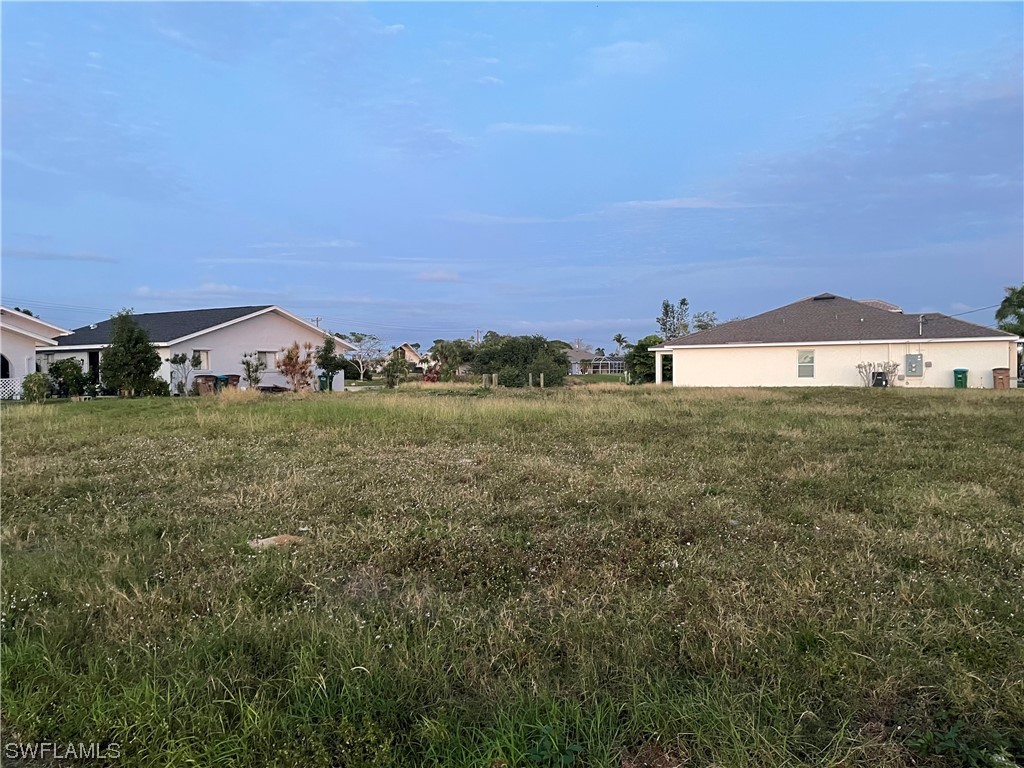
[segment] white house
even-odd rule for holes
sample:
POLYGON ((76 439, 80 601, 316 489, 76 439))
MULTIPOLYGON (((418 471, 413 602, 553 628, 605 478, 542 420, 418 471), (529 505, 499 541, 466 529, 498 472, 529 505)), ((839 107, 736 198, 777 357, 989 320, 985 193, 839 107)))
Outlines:
POLYGON ((905 314, 897 306, 875 300, 857 301, 823 293, 750 318, 730 322, 687 336, 671 339, 656 348, 656 382, 661 383, 663 357, 671 357, 673 386, 743 387, 748 386, 859 386, 863 384, 857 365, 861 363, 899 363, 897 374, 891 385, 909 387, 953 387, 956 369, 965 369, 968 388, 993 388, 995 381, 994 370, 1008 369, 1009 387, 1016 387, 1017 336, 937 313, 905 314))
MULTIPOLYGON (((132 317, 149 335, 163 362, 157 375, 171 383, 173 392, 177 372, 172 370, 170 358, 179 353, 198 354, 202 362, 195 374, 243 374, 242 359, 245 353, 257 353, 268 365, 261 384, 284 386, 286 382, 276 366, 281 351, 297 341, 301 346, 308 342, 315 347, 322 344, 326 331, 275 305, 205 309, 137 314, 132 317)), ((86 372, 98 371, 101 350, 109 344, 113 323, 110 319, 77 329, 57 341, 58 346, 38 352, 43 370, 56 359, 79 357, 86 372)), ((339 338, 335 338, 338 354, 350 351, 354 348, 339 338)))
POLYGON ((55 339, 72 332, 19 311, 0 306, 0 399, 17 399, 21 397, 23 380, 25 376, 36 371, 36 349, 41 348, 54 348, 58 343, 55 339))

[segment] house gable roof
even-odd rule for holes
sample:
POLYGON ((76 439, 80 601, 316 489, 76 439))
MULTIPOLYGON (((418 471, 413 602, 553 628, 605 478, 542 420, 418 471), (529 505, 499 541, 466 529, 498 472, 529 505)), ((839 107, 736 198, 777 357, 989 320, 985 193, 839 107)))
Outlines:
MULTIPOLYGON (((149 335, 151 343, 161 346, 187 340, 225 326, 233 324, 254 316, 273 312, 298 324, 327 335, 326 331, 274 305, 249 306, 137 314, 132 317, 149 335)), ((93 325, 74 330, 71 335, 58 339, 58 346, 73 348, 106 346, 109 342, 113 327, 112 318, 93 325)), ((340 353, 350 351, 354 348, 342 339, 334 338, 340 353)))
POLYGON ((924 340, 950 339, 999 338, 1014 339, 1014 335, 937 313, 905 314, 825 293, 804 299, 750 318, 729 322, 704 331, 666 341, 661 347, 679 347, 740 344, 772 344, 830 342, 854 342, 919 339, 924 340))
POLYGON ((42 320, 37 317, 0 305, 0 325, 10 330, 16 330, 21 332, 25 335, 31 335, 40 338, 49 344, 55 337, 70 334, 71 331, 42 320))
MULTIPOLYGON (((148 333, 151 343, 164 344, 216 327, 271 308, 271 305, 263 305, 135 314, 132 319, 148 333)), ((113 319, 75 329, 71 335, 58 340, 59 346, 103 346, 109 344, 113 326, 113 319)))

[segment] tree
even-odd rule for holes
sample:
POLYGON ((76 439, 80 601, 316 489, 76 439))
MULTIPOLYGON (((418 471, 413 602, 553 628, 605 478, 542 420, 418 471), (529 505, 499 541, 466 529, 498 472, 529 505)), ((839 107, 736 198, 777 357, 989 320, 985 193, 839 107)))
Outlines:
POLYGON ((13 310, 31 317, 35 317, 34 313, 30 309, 22 308, 15 306, 13 310))
POLYGON ((673 306, 668 299, 663 300, 661 315, 656 319, 664 339, 669 339, 689 334, 690 330, 689 307, 689 301, 684 297, 680 299, 677 306, 673 306))
POLYGON ((615 354, 617 355, 621 354, 624 348, 627 347, 628 343, 626 336, 621 333, 616 333, 612 340, 616 345, 615 354))
POLYGON ((473 357, 473 347, 467 339, 458 339, 450 340, 436 339, 428 353, 438 369, 437 373, 444 382, 453 380, 462 366, 470 362, 473 357))
POLYGON ((357 332, 346 334, 340 334, 340 338, 351 344, 356 348, 347 355, 358 367, 360 380, 364 380, 366 371, 378 363, 383 356, 383 341, 376 335, 357 332))
POLYGON ((282 354, 278 364, 278 369, 296 392, 303 391, 309 388, 313 373, 312 343, 307 342, 300 347, 297 341, 289 347, 281 350, 282 354))
POLYGON ((475 373, 497 373, 501 385, 512 387, 522 387, 527 385, 531 373, 536 383, 544 375, 546 386, 556 386, 561 384, 568 371, 569 363, 564 347, 541 336, 503 336, 489 331, 483 343, 474 350, 472 368, 475 373))
POLYGON ((714 327, 718 324, 717 314, 713 311, 703 311, 696 313, 693 317, 693 327, 696 332, 708 330, 714 327))
POLYGON ((1024 284, 1016 287, 1011 286, 1005 289, 1006 295, 996 311, 995 318, 999 329, 1024 338, 1024 284))
POLYGON ((266 361, 256 352, 244 353, 241 362, 243 370, 243 376, 249 387, 253 389, 258 388, 267 367, 266 361))
POLYGON ((112 328, 110 344, 103 350, 101 362, 101 374, 105 385, 129 396, 133 396, 145 389, 161 366, 161 359, 156 349, 150 342, 148 333, 136 323, 131 309, 125 309, 112 317, 112 328))
POLYGON ((629 374, 629 381, 633 384, 652 382, 656 381, 656 354, 649 349, 660 344, 664 341, 660 336, 650 335, 637 341, 630 349, 625 356, 625 363, 626 369, 629 374))
POLYGON ((399 383, 405 380, 408 374, 409 366, 404 357, 399 350, 394 350, 389 356, 382 369, 386 388, 391 389, 396 388, 399 383))
POLYGON ((333 391, 333 379, 338 372, 346 370, 347 362, 344 357, 336 352, 336 345, 335 336, 326 333, 323 343, 316 348, 314 359, 316 366, 328 376, 328 389, 333 391))
POLYGON ((194 370, 201 367, 202 363, 200 354, 196 352, 189 356, 182 352, 174 355, 168 360, 172 367, 172 372, 177 374, 175 385, 176 393, 182 396, 186 396, 189 392, 189 380, 194 370))
POLYGON ((76 397, 82 395, 88 383, 88 377, 83 371, 82 361, 76 358, 67 358, 56 361, 49 366, 49 374, 53 390, 59 398, 76 397))

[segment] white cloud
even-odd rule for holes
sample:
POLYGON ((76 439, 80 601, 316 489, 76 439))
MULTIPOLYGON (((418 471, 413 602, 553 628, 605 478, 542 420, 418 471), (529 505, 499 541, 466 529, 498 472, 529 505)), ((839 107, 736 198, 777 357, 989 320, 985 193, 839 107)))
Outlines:
POLYGON ((719 209, 724 210, 757 207, 761 206, 725 201, 702 198, 668 198, 670 199, 638 200, 616 203, 615 207, 619 208, 657 210, 690 209, 719 209))
POLYGON ((427 282, 448 282, 455 283, 462 282, 462 278, 455 272, 440 270, 437 271, 423 272, 417 275, 417 280, 427 282))
POLYGON ((602 75, 619 74, 648 74, 661 68, 668 60, 666 53, 658 42, 621 41, 607 46, 591 49, 592 65, 595 72, 602 75))
POLYGON ((43 261, 64 261, 116 263, 117 260, 112 257, 87 253, 66 253, 21 249, 3 249, 3 258, 24 260, 43 261))
POLYGON ((446 220, 474 224, 537 224, 566 223, 590 220, 595 218, 594 214, 579 214, 571 216, 561 217, 521 216, 507 216, 470 212, 461 212, 440 217, 446 220))
POLYGON ((275 257, 244 257, 202 258, 196 259, 196 263, 210 265, 268 265, 275 266, 279 265, 316 267, 329 266, 330 262, 319 260, 298 260, 287 258, 295 254, 281 254, 275 257))
POLYGON ((282 248, 286 249, 327 248, 353 248, 359 246, 358 242, 350 240, 334 239, 308 242, 271 242, 256 244, 249 247, 254 248, 282 248))
POLYGON ((488 86, 500 86, 504 85, 504 81, 499 78, 491 76, 485 76, 476 80, 477 84, 488 86))
POLYGON ((255 288, 249 288, 233 285, 211 282, 201 283, 197 288, 179 289, 154 289, 147 286, 141 286, 135 289, 134 294, 137 298, 185 301, 203 301, 226 298, 235 299, 242 297, 250 298, 283 296, 285 292, 255 288))
POLYGON ((406 27, 402 24, 384 25, 380 30, 381 34, 392 36, 397 35, 405 31, 406 27))
POLYGON ((492 132, 507 132, 541 134, 566 134, 575 133, 576 131, 572 126, 563 124, 536 124, 512 123, 505 122, 490 125, 488 130, 492 132))

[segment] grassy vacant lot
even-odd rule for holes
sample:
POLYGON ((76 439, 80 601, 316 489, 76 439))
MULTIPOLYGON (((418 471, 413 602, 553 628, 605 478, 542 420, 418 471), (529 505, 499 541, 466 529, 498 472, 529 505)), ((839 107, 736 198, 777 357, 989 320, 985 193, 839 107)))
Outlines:
POLYGON ((1024 756, 1024 402, 1018 392, 869 390, 689 391, 602 385, 539 393, 433 387, 401 391, 294 398, 108 401, 5 408, 3 414, 3 740, 117 742, 123 766, 649 766, 1009 765, 1024 756), (249 550, 247 539, 308 530, 310 542, 289 552, 249 550))

